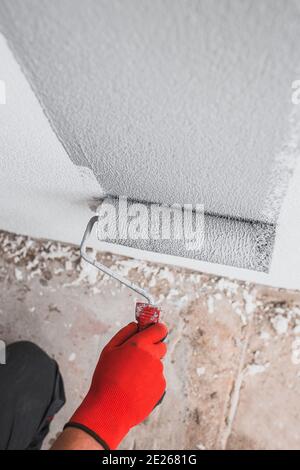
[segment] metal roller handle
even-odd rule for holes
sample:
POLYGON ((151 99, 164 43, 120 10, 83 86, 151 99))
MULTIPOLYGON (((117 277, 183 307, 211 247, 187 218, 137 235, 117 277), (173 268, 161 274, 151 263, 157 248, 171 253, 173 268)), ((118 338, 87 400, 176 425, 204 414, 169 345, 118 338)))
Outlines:
POLYGON ((81 242, 80 247, 80 254, 83 259, 87 262, 106 274, 117 280, 124 285, 132 290, 146 299, 149 304, 154 305, 154 301, 151 295, 145 290, 141 288, 119 274, 111 270, 111 269, 104 265, 91 258, 87 255, 86 248, 87 241, 91 233, 96 222, 99 222, 99 216, 93 216, 88 223, 81 242))

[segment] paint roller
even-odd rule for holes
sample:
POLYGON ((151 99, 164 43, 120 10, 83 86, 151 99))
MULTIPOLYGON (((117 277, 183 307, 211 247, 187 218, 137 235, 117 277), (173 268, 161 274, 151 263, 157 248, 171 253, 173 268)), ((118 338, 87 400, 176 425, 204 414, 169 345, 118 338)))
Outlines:
POLYGON ((87 248, 88 240, 93 230, 94 225, 99 222, 99 216, 93 216, 88 223, 83 236, 80 246, 80 254, 83 259, 92 266, 116 280, 144 298, 147 302, 136 302, 135 311, 135 317, 138 324, 139 330, 145 329, 146 327, 159 321, 160 315, 160 311, 156 305, 151 295, 144 289, 140 287, 118 273, 112 270, 103 264, 92 258, 88 255, 87 248))

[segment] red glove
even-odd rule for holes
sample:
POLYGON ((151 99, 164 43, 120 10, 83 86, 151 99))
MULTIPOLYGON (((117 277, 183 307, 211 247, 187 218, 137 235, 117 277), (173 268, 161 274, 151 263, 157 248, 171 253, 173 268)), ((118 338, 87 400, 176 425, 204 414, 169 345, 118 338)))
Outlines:
POLYGON ((94 373, 90 389, 82 403, 76 411, 67 425, 83 429, 91 435, 107 449, 115 449, 131 428, 145 419, 164 395, 166 384, 163 372, 163 366, 161 360, 166 352, 166 345, 162 342, 168 333, 165 324, 158 323, 138 332, 137 324, 132 322, 118 332, 105 347, 102 352, 94 373))

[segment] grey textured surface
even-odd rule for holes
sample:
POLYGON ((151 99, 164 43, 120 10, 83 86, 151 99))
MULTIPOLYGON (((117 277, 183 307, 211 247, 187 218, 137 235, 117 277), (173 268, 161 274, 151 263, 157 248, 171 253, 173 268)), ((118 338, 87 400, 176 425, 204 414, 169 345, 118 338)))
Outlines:
POLYGON ((272 223, 276 221, 276 210, 272 211, 272 194, 278 198, 278 180, 272 177, 275 158, 282 150, 288 130, 288 118, 291 105, 291 84, 296 76, 300 45, 299 10, 297 1, 237 1, 121 0, 2 0, 0 4, 1 27, 15 52, 56 131, 74 162, 91 167, 107 194, 128 196, 135 199, 167 203, 204 203, 206 212, 272 223), (263 206, 268 200, 267 211, 263 206))
MULTIPOLYGON (((106 198, 104 202, 114 208, 116 216, 116 224, 110 224, 111 219, 107 218, 105 204, 101 211, 101 203, 98 208, 99 218, 99 226, 97 223, 97 233, 99 240, 127 246, 138 249, 184 257, 215 263, 220 263, 231 266, 265 272, 269 270, 276 233, 276 226, 259 222, 237 220, 226 217, 217 217, 205 214, 196 226, 196 215, 193 210, 189 224, 183 225, 184 239, 176 239, 173 220, 170 224, 170 239, 162 238, 163 224, 162 219, 154 220, 151 216, 151 207, 149 203, 143 207, 147 209, 148 230, 142 230, 134 229, 135 238, 122 238, 122 230, 130 232, 130 225, 133 220, 136 226, 145 224, 138 223, 142 221, 138 213, 134 217, 120 218, 119 199, 115 198, 106 198), (115 238, 108 238, 109 225, 117 229, 115 238), (191 234, 196 234, 192 245, 188 244, 188 239, 191 234), (152 235, 154 231, 159 235, 156 240, 152 235), (149 238, 144 238, 146 234, 149 238), (121 227, 121 231, 117 230, 121 227)), ((136 201, 127 201, 128 214, 136 201)), ((183 210, 178 209, 181 213, 181 220, 184 220, 183 210)))

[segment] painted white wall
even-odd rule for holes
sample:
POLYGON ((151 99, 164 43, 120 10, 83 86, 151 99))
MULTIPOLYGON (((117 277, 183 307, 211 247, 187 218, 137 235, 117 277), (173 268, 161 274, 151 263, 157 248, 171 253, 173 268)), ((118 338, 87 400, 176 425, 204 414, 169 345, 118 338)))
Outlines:
POLYGON ((7 45, 5 39, 0 34, 0 76, 6 85, 6 104, 0 105, 0 186, 1 190, 0 207, 0 228, 17 233, 40 237, 79 243, 85 223, 91 215, 87 202, 92 197, 99 194, 99 186, 88 169, 75 166, 71 161, 50 126, 36 98, 7 45))

